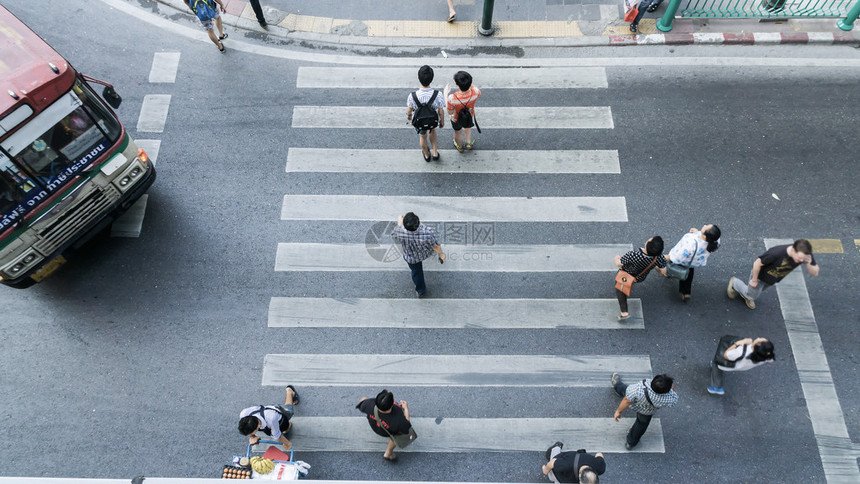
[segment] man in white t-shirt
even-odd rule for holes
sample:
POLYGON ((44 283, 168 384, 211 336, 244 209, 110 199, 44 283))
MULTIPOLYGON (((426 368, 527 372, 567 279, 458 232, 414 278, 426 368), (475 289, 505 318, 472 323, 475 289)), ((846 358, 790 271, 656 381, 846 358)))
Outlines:
POLYGON ((418 72, 418 78, 422 88, 410 94, 407 99, 407 122, 412 122, 418 136, 423 156, 426 162, 438 161, 440 157, 438 151, 436 127, 440 129, 444 127, 444 114, 445 102, 442 93, 430 87, 434 77, 434 71, 429 65, 423 65, 418 72), (418 121, 426 119, 424 114, 435 115, 435 118, 425 122, 418 121), (417 121, 421 126, 415 126, 417 121), (416 117, 414 122, 412 116, 416 117))
POLYGON ((773 362, 775 358, 773 351, 775 346, 765 338, 741 338, 725 334, 721 339, 718 348, 711 365, 710 386, 706 389, 709 393, 717 395, 724 395, 723 380, 723 372, 730 371, 745 371, 764 364, 773 362))

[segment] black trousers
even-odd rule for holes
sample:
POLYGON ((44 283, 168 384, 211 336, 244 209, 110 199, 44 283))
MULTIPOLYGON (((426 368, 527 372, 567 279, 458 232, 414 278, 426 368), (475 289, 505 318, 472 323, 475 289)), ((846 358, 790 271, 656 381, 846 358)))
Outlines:
POLYGON ((257 18, 259 23, 266 23, 259 0, 248 0, 251 5, 257 18))
POLYGON ((684 295, 691 295, 691 288, 694 275, 694 268, 690 267, 689 270, 689 275, 687 279, 679 282, 679 292, 684 295))
POLYGON ((635 421, 628 433, 626 438, 629 445, 633 446, 637 445, 647 429, 653 416, 651 415, 646 415, 637 412, 635 421))

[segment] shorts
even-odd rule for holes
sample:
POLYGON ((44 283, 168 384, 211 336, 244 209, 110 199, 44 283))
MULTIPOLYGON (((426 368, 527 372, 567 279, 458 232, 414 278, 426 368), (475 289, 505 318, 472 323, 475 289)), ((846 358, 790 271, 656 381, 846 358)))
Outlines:
MULTIPOLYGON (((451 120, 451 126, 454 131, 458 131, 464 128, 456 121, 451 120)), ((470 128, 474 127, 472 126, 473 127, 468 127, 470 128)))
POLYGON ((219 12, 218 7, 216 4, 215 12, 215 16, 211 19, 204 21, 201 20, 201 23, 205 31, 209 31, 213 30, 214 26, 214 20, 220 18, 220 10, 219 12))
POLYGON ((428 129, 414 128, 416 132, 419 136, 424 136, 428 134, 431 131, 437 128, 428 129))

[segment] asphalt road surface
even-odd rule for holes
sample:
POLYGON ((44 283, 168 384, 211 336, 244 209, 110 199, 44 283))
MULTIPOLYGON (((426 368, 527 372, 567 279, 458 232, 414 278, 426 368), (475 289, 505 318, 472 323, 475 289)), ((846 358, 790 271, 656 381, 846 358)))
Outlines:
MULTIPOLYGON (((137 476, 215 477, 232 456, 244 453, 246 440, 236 430, 238 412, 249 405, 282 403, 285 384, 294 383, 302 396, 294 424, 296 457, 311 464, 313 479, 543 482, 543 451, 554 441, 607 453, 607 482, 826 482, 814 425, 844 418, 849 453, 856 459, 860 425, 857 294, 860 228, 856 167, 860 68, 842 64, 860 55, 853 47, 658 47, 528 51, 524 57, 392 59, 363 55, 351 66, 262 54, 283 49, 276 41, 230 29, 223 56, 210 42, 179 34, 200 29, 186 16, 170 17, 179 30, 165 30, 99 2, 34 2, 11 0, 3 2, 83 72, 113 83, 125 100, 117 113, 132 136, 157 149, 158 181, 150 188, 139 237, 99 237, 47 281, 27 290, 2 289, 0 406, 3 417, 0 475, 116 478, 137 476), (438 89, 459 69, 471 70, 483 92, 477 113, 483 132, 470 153, 454 152, 448 125, 439 134, 442 162, 425 164, 405 118, 405 100, 421 62, 435 65, 438 89), (653 274, 634 292, 633 319, 624 325, 615 322, 612 257, 661 234, 669 249, 690 227, 719 224, 723 245, 696 274, 691 303, 681 303, 674 283, 653 274), (730 276, 744 277, 771 239, 836 239, 835 249, 816 255, 822 275, 801 277, 806 291, 766 291, 754 312, 724 295, 730 276), (625 451, 622 437, 633 419, 611 422, 617 402, 608 377, 619 368, 630 379, 666 372, 675 377, 679 405, 661 412, 635 451, 625 451), (451 264, 427 263, 428 298, 416 300, 406 265, 391 254, 386 224, 410 209, 438 224, 451 264), (420 439, 393 464, 381 459, 385 441, 374 437, 353 405, 384 387, 408 402, 420 439), (708 363, 721 334, 770 337, 776 348, 776 364, 727 377, 725 397, 707 394, 708 363), (806 336, 819 334, 833 385, 817 388, 798 374, 797 356, 817 356, 806 336), (155 119, 143 99, 153 95, 170 96, 161 133, 138 128, 155 119), (792 308, 809 300, 816 324, 796 328, 792 308), (835 388, 841 413, 815 414, 828 388, 835 388), (149 82, 152 71, 166 72, 167 82, 149 82), (541 58, 544 65, 516 69, 541 58)), ((330 60, 324 48, 291 51, 330 60)))

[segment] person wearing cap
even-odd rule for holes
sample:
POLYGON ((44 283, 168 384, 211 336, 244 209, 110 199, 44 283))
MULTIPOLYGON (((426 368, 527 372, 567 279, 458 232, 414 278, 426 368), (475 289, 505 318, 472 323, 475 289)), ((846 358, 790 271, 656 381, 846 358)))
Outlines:
POLYGON ((726 335, 721 338, 716 354, 710 364, 710 386, 706 389, 710 394, 719 395, 724 395, 723 380, 723 372, 730 371, 744 371, 768 363, 775 361, 774 344, 765 338, 742 338, 726 335))
POLYGON ((393 452, 397 444, 391 435, 408 435, 411 428, 408 405, 406 401, 395 402, 392 393, 384 389, 373 399, 364 396, 355 407, 366 414, 371 428, 375 433, 383 437, 388 437, 389 441, 383 457, 387 460, 393 462, 397 460, 397 455, 393 452))

